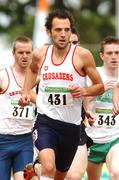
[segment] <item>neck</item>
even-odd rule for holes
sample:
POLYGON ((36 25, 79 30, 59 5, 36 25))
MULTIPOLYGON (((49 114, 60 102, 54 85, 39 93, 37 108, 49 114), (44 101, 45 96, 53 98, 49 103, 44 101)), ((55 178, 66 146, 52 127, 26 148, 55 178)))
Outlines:
POLYGON ((57 64, 58 63, 59 65, 59 63, 63 62, 63 61, 65 58, 68 52, 69 47, 70 49, 69 44, 66 48, 60 49, 56 47, 54 47, 53 52, 53 62, 57 64))
POLYGON ((103 66, 103 68, 107 76, 109 76, 111 78, 112 77, 113 78, 117 78, 118 77, 119 69, 119 68, 113 68, 111 69, 105 66, 103 66))
POLYGON ((58 57, 60 56, 61 57, 66 54, 69 48, 69 44, 64 48, 56 48, 58 47, 54 46, 54 52, 55 56, 59 56, 58 57))
POLYGON ((19 65, 15 63, 12 67, 13 70, 18 72, 19 73, 23 75, 26 73, 26 67, 24 67, 24 68, 19 66, 19 65))
POLYGON ((26 68, 20 67, 19 65, 15 64, 12 66, 13 72, 13 73, 17 82, 17 83, 21 88, 23 86, 24 82, 25 75, 26 71, 26 68))

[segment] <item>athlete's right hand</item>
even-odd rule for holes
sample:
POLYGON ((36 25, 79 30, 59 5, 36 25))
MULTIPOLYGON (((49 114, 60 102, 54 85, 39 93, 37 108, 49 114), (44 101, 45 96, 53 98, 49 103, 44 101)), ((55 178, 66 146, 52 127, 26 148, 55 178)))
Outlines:
POLYGON ((31 101, 31 97, 30 94, 27 94, 23 93, 22 92, 21 97, 18 104, 20 105, 18 106, 24 106, 29 105, 30 101, 31 101))
POLYGON ((104 83, 104 87, 105 91, 109 89, 113 89, 114 85, 115 85, 115 81, 109 80, 104 83))
POLYGON ((86 116, 88 120, 88 122, 90 126, 93 126, 95 121, 95 117, 93 113, 90 111, 86 111, 86 116))

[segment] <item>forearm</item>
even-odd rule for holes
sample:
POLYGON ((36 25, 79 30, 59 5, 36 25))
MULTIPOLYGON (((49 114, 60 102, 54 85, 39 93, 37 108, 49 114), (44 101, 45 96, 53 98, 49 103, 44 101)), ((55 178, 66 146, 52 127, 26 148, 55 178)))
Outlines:
POLYGON ((36 104, 36 99, 37 95, 33 90, 30 92, 31 96, 31 102, 35 104, 36 104))
POLYGON ((114 86, 113 90, 113 94, 112 98, 113 104, 112 112, 114 115, 118 115, 119 113, 119 83, 118 83, 114 86))
POLYGON ((94 101, 95 97, 90 97, 92 96, 88 97, 85 97, 83 101, 83 106, 85 110, 86 119, 85 117, 86 123, 87 121, 89 125, 92 126, 93 126, 93 125, 95 121, 95 115, 93 109, 94 111, 94 105, 95 105, 94 101))
POLYGON ((112 98, 114 105, 116 101, 117 102, 119 99, 119 83, 118 83, 114 86, 113 91, 113 100, 112 98))
POLYGON ((82 96, 95 96, 100 95, 104 93, 104 86, 101 82, 101 84, 95 84, 88 87, 82 88, 82 96))
POLYGON ((2 91, 2 86, 1 88, 2 81, 0 77, 0 94, 2 91))
POLYGON ((88 97, 84 97, 83 100, 83 106, 86 112, 87 111, 92 111, 93 107, 93 100, 96 98, 94 96, 90 96, 88 97))
POLYGON ((33 70, 29 67, 26 73, 24 84, 23 89, 22 87, 22 92, 29 92, 34 86, 36 82, 37 74, 36 72, 32 71, 33 70))

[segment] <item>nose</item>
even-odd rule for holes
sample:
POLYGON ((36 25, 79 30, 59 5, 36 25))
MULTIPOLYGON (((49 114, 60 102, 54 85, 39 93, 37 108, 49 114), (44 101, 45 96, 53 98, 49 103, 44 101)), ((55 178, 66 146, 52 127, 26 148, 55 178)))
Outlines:
POLYGON ((117 56, 116 53, 112 53, 112 57, 114 60, 117 56))
POLYGON ((25 52, 23 52, 23 57, 26 57, 27 55, 27 53, 25 52))
POLYGON ((66 34, 65 30, 63 29, 61 32, 61 36, 63 36, 63 38, 66 34))

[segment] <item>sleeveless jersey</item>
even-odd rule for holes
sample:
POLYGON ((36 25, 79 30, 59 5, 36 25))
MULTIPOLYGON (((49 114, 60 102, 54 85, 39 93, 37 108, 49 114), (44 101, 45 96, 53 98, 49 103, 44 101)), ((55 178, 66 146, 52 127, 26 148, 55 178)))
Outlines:
MULTIPOLYGON (((90 127, 88 126, 86 129, 87 134, 92 138, 95 143, 107 143, 117 138, 119 138, 119 114, 118 116, 114 116, 112 113, 112 105, 113 107, 112 100, 112 89, 109 89, 106 91, 101 95, 96 97, 94 102, 93 103, 93 113, 94 113, 96 117, 96 122, 95 120, 94 126, 90 127)), ((107 77, 104 71, 103 67, 98 67, 97 69, 99 72, 104 83, 105 82, 108 80, 110 80, 108 76, 107 77)), ((116 79, 115 77, 115 84, 117 80, 118 82, 118 74, 116 79)))
POLYGON ((12 70, 10 66, 9 68, 5 69, 6 72, 8 77, 8 86, 4 93, 0 94, 0 134, 15 135, 25 134, 31 132, 33 127, 34 119, 34 106, 31 102, 30 105, 24 107, 20 107, 18 104, 18 102, 21 96, 21 87, 18 85, 12 70))
POLYGON ((82 87, 84 87, 86 83, 85 77, 81 76, 75 69, 73 65, 73 57, 76 47, 76 45, 70 45, 69 49, 67 52, 66 56, 61 64, 54 64, 52 60, 53 49, 53 45, 50 45, 46 53, 45 59, 41 69, 41 80, 39 84, 39 90, 37 98, 37 102, 38 112, 42 114, 44 114, 55 120, 55 119, 58 120, 62 121, 79 125, 81 121, 82 98, 72 98, 72 96, 68 89, 69 85, 74 85, 82 87))

